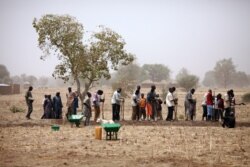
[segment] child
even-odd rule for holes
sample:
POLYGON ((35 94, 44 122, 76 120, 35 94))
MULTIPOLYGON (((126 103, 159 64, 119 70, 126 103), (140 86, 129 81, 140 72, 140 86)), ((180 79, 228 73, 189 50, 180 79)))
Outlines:
POLYGON ((140 106, 139 111, 139 118, 140 120, 143 115, 143 120, 147 119, 146 118, 146 98, 144 98, 144 94, 142 92, 141 97, 141 98, 139 102, 139 108, 140 106))
POLYGON ((91 93, 89 92, 87 92, 87 97, 84 101, 83 106, 83 114, 85 118, 84 125, 86 126, 90 124, 90 119, 92 115, 91 102, 91 93))

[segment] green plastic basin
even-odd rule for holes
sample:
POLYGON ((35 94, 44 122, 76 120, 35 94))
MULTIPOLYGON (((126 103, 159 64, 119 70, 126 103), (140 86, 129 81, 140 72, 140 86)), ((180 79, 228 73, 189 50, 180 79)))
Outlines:
POLYGON ((106 123, 101 125, 104 129, 106 132, 118 132, 121 126, 119 123, 110 124, 106 123))
POLYGON ((60 127, 59 125, 52 125, 51 128, 53 131, 59 131, 60 127))

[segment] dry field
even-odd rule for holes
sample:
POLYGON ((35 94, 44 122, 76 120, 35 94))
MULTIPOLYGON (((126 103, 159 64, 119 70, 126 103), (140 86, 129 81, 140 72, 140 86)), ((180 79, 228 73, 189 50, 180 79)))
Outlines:
MULTIPOLYGON (((81 124, 79 128, 73 127, 65 120, 60 121, 52 120, 41 120, 42 112, 42 100, 45 93, 54 95, 57 90, 61 92, 63 102, 65 105, 66 100, 65 96, 67 88, 54 89, 56 88, 40 89, 33 89, 34 105, 34 110, 31 116, 32 120, 25 120, 26 109, 24 98, 24 92, 19 95, 0 96, 0 166, 6 167, 21 166, 78 166, 156 166, 173 167, 171 166, 184 167, 209 166, 222 167, 239 166, 246 167, 250 166, 250 109, 249 105, 236 107, 237 124, 235 129, 222 128, 218 122, 201 122, 201 102, 203 94, 206 90, 199 88, 195 94, 198 102, 196 120, 192 122, 181 120, 174 122, 159 121, 155 122, 134 122, 130 121, 131 111, 130 99, 125 100, 125 121, 121 122, 122 126, 118 134, 119 140, 111 141, 106 141, 103 131, 103 140, 95 140, 95 128, 97 124, 92 122, 91 126, 83 127, 81 124), (25 109, 24 113, 12 113, 9 109, 11 105, 15 105, 25 109), (51 124, 60 124, 60 131, 51 131, 51 124)), ((105 94, 106 100, 104 108, 106 119, 111 119, 111 109, 110 98, 112 94, 111 89, 103 87, 105 94)), ((178 116, 183 115, 183 101, 185 93, 177 89, 179 99, 178 116)), ((250 90, 235 89, 236 101, 240 102, 242 95, 250 90)), ((163 104, 163 117, 166 118, 166 106, 163 104)), ((220 92, 224 94, 226 90, 216 90, 216 94, 220 92)), ((146 93, 148 89, 142 89, 142 93, 146 93)), ((159 89, 156 92, 161 93, 159 89)))

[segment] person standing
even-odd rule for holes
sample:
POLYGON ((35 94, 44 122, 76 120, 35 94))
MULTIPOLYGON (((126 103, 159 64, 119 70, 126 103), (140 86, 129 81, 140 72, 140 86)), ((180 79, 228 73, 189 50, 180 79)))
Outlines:
POLYGON ((172 87, 172 93, 174 100, 174 112, 173 110, 174 114, 174 120, 178 120, 177 115, 178 100, 178 99, 176 91, 176 88, 174 87, 172 87))
POLYGON ((231 92, 232 91, 228 90, 224 97, 225 105, 225 114, 224 115, 225 117, 230 116, 231 108, 231 92))
POLYGON ((213 106, 213 101, 212 90, 210 89, 209 88, 206 100, 207 110, 207 118, 210 122, 212 120, 213 106))
POLYGON ((225 114, 222 125, 224 127, 226 126, 230 128, 234 128, 236 123, 235 116, 235 107, 236 103, 233 90, 232 89, 226 92, 228 93, 225 96, 225 102, 226 106, 225 110, 225 114))
POLYGON ((231 89, 230 92, 230 104, 231 112, 233 112, 234 117, 235 115, 235 108, 236 102, 233 89, 231 89))
POLYGON ((76 115, 77 115, 77 108, 79 107, 78 103, 79 105, 78 101, 79 102, 78 96, 78 92, 76 90, 73 94, 74 99, 73 102, 73 114, 76 115))
POLYGON ((86 97, 83 103, 83 114, 85 118, 84 125, 86 126, 90 124, 90 119, 92 115, 91 102, 91 96, 92 96, 90 92, 87 92, 87 99, 86 97))
POLYGON ((32 111, 33 113, 33 103, 34 99, 32 97, 32 92, 33 88, 31 85, 25 95, 26 105, 27 103, 28 111, 26 117, 27 119, 31 119, 31 116, 30 118, 32 111))
POLYGON ((167 93, 166 99, 166 103, 168 107, 168 114, 166 120, 167 121, 172 121, 173 119, 174 104, 175 105, 174 103, 173 90, 172 88, 169 88, 168 95, 167 93))
POLYGON ((207 106, 206 101, 208 93, 209 92, 206 92, 203 97, 202 106, 203 112, 202 116, 202 120, 204 120, 204 117, 206 121, 207 119, 207 106))
POLYGON ((112 111, 112 120, 115 121, 119 121, 120 119, 120 107, 121 103, 123 100, 122 96, 121 98, 121 93, 122 89, 120 88, 118 88, 113 94, 112 99, 111 97, 112 111))
POLYGON ((140 92, 141 88, 141 87, 142 86, 138 85, 137 84, 136 91, 139 91, 138 95, 140 99, 141 96, 141 90, 140 92))
POLYGON ((192 95, 195 93, 195 89, 193 88, 186 94, 185 99, 185 104, 184 102, 185 108, 185 116, 186 118, 184 119, 188 120, 191 119, 189 120, 193 120, 193 119, 195 108, 195 104, 196 102, 192 95))
POLYGON ((146 103, 146 98, 145 98, 143 93, 142 92, 139 104, 140 110, 139 108, 140 112, 140 114, 142 115, 141 117, 140 115, 140 120, 142 116, 143 117, 143 120, 147 119, 146 118, 146 105, 147 101, 146 103))
POLYGON ((157 86, 153 85, 152 84, 150 92, 148 92, 147 97, 147 106, 148 104, 147 108, 148 112, 151 116, 151 119, 156 121, 157 119, 157 111, 156 106, 157 108, 156 99, 156 92, 155 94, 156 87, 157 86))
POLYGON ((217 102, 216 100, 217 106, 216 104, 218 112, 218 116, 216 118, 218 121, 220 119, 222 123, 223 117, 224 105, 224 101, 221 94, 219 93, 217 96, 217 102))
POLYGON ((57 91, 56 96, 53 97, 53 107, 55 114, 55 119, 61 119, 62 117, 62 109, 63 107, 60 95, 60 92, 58 92, 57 91))
POLYGON ((73 113, 73 109, 74 105, 73 100, 74 102, 74 95, 70 86, 68 89, 68 94, 66 94, 67 102, 66 104, 67 108, 66 118, 68 119, 73 113))
POLYGON ((45 119, 54 119, 55 118, 55 114, 53 110, 53 101, 52 103, 51 95, 47 95, 47 100, 45 108, 45 119))
POLYGON ((95 112, 94 119, 94 121, 95 123, 100 116, 100 103, 105 101, 103 100, 105 99, 101 99, 102 94, 103 96, 103 91, 101 90, 99 90, 94 94, 93 99, 93 104, 95 112))
POLYGON ((139 90, 136 90, 134 94, 132 96, 132 114, 131 119, 134 120, 138 120, 140 119, 139 108, 139 103, 140 101, 139 92, 140 94, 139 90))
POLYGON ((46 111, 45 110, 47 103, 46 105, 48 97, 45 93, 44 97, 42 105, 43 105, 43 110, 44 112, 41 118, 42 119, 46 118, 45 117, 46 111))

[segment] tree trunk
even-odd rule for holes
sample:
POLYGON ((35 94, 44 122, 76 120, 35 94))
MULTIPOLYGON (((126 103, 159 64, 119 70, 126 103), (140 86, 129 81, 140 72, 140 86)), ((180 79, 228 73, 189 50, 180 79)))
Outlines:
POLYGON ((81 94, 81 87, 79 78, 75 78, 77 86, 77 91, 79 95, 79 97, 81 101, 81 109, 83 109, 83 102, 87 93, 89 90, 92 83, 92 81, 88 80, 90 81, 85 82, 84 86, 85 86, 83 91, 81 94))
POLYGON ((76 80, 77 88, 77 92, 81 101, 81 104, 83 104, 83 98, 81 92, 80 82, 79 78, 74 79, 76 80))
MULTIPOLYGON (((81 93, 82 97, 82 102, 84 101, 86 95, 89 90, 90 87, 92 83, 92 81, 89 81, 85 83, 85 87, 82 94, 81 93)), ((84 103, 82 103, 82 104, 83 104, 84 103)))

